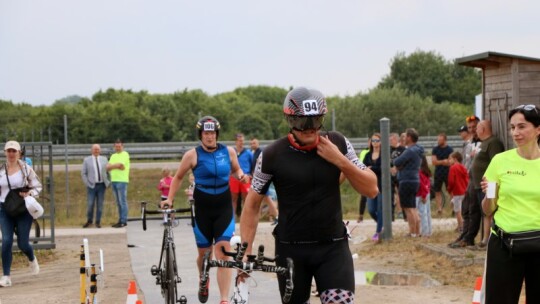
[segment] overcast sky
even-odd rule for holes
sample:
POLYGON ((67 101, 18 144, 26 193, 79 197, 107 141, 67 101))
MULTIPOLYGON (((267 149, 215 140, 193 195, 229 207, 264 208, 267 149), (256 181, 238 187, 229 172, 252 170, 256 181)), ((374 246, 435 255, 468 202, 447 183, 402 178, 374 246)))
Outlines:
POLYGON ((170 93, 186 89, 201 89, 211 95, 250 85, 267 85, 284 87, 304 85, 318 89, 327 95, 352 95, 372 89, 389 70, 389 62, 398 52, 435 51, 449 60, 488 51, 493 51, 540 58, 540 28, 538 16, 540 1, 534 0, 379 0, 375 1, 353 0, 276 0, 268 1, 246 0, 215 1, 153 0, 0 0, 0 99, 39 105, 50 105, 56 100, 71 95, 90 97, 99 90, 116 89, 146 90, 152 93, 170 93))

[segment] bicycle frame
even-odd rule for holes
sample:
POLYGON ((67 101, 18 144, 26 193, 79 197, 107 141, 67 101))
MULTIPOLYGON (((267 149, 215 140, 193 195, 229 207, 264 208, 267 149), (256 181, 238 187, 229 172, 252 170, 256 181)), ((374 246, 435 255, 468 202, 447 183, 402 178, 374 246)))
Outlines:
MULTIPOLYGON (((247 255, 247 261, 244 261, 244 257, 247 246, 247 242, 237 245, 236 252, 228 252, 222 247, 223 254, 234 258, 234 260, 211 260, 210 257, 211 251, 206 252, 203 258, 202 269, 200 281, 200 290, 207 288, 209 269, 213 267, 233 268, 247 272, 256 271, 275 273, 278 275, 285 276, 286 280, 286 287, 282 299, 284 303, 289 303, 294 287, 293 283, 294 269, 293 259, 287 257, 287 267, 265 264, 265 262, 275 263, 275 258, 264 257, 264 246, 260 245, 258 249, 257 255, 247 255)), ((203 303, 207 302, 205 298, 203 302, 200 297, 199 300, 203 303)))
POLYGON ((164 228, 161 251, 158 265, 153 265, 151 268, 151 274, 156 277, 156 285, 160 285, 162 294, 165 299, 167 304, 172 304, 177 303, 186 304, 188 299, 183 295, 178 298, 177 284, 182 282, 178 274, 174 239, 173 228, 173 223, 171 220, 171 214, 177 213, 192 212, 192 208, 176 209, 165 209, 147 210, 146 208, 147 202, 141 202, 143 228, 146 232, 146 214, 162 214, 164 220, 163 224, 164 228))

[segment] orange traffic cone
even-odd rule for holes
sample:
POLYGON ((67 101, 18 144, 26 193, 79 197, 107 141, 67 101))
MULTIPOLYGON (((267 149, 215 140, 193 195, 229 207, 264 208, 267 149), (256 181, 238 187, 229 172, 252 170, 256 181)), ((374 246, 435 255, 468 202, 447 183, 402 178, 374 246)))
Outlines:
POLYGON ((475 284, 475 286, 472 300, 472 304, 480 304, 481 300, 481 295, 482 281, 482 277, 477 277, 475 284))
POLYGON ((138 300, 137 299, 136 304, 142 304, 144 303, 140 300, 138 300))
POLYGON ((132 280, 129 283, 128 289, 128 293, 126 301, 126 304, 137 304, 138 300, 136 282, 132 280))

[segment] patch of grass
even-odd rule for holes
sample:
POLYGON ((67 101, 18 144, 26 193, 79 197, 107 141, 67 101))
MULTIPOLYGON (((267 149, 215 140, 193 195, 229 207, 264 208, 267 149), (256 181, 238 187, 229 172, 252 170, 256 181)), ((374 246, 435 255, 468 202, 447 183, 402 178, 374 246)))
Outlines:
MULTIPOLYGON (((37 257, 39 264, 45 264, 51 261, 58 259, 56 251, 52 250, 38 250, 34 249, 34 255, 37 257)), ((28 258, 20 251, 13 251, 12 269, 24 268, 28 266, 28 258)))
MULTIPOLYGON (((55 218, 56 225, 64 227, 79 226, 83 224, 86 220, 86 188, 82 182, 80 171, 70 171, 68 176, 69 180, 69 194, 66 190, 66 186, 65 171, 54 171, 54 185, 55 207, 56 211, 55 218)), ((140 201, 145 201, 158 203, 160 199, 160 194, 156 187, 161 177, 161 168, 154 169, 131 169, 130 176, 130 182, 128 186, 128 193, 129 217, 136 217, 140 215, 140 201)), ((346 219, 357 219, 360 195, 345 181, 341 187, 343 212, 346 219)), ((106 193, 102 221, 102 225, 112 224, 116 223, 118 218, 118 213, 116 204, 111 189, 107 188, 106 193)), ((175 207, 179 208, 188 206, 186 197, 183 190, 188 186, 188 177, 186 175, 177 195, 175 202, 175 207)), ((451 211, 447 204, 443 217, 451 217, 451 211)), ((366 209, 364 219, 370 219, 369 214, 366 209)), ((434 200, 432 200, 432 211, 436 210, 434 200)), ((177 165, 171 170, 174 172, 177 165)))
MULTIPOLYGON (((80 226, 86 222, 86 186, 83 184, 80 171, 68 171, 69 185, 66 186, 65 171, 56 171, 54 175, 55 219, 56 226, 67 227, 80 226)), ((140 202, 144 201, 157 204, 160 200, 160 192, 156 189, 161 177, 161 169, 131 169, 130 176, 130 182, 128 186, 128 209, 129 217, 136 217, 140 216, 140 202)), ((106 190, 102 221, 102 225, 115 224, 118 220, 118 213, 116 204, 110 187, 106 190)), ((177 193, 175 204, 176 208, 188 207, 187 198, 183 190, 188 186, 188 177, 186 176, 177 193)))

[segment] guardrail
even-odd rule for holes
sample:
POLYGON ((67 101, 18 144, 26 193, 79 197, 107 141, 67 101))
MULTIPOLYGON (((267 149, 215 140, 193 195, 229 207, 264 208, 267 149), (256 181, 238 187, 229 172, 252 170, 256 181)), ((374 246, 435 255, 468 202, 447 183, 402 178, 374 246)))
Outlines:
MULTIPOLYGON (((194 142, 164 142, 142 143, 124 143, 124 149, 130 153, 131 160, 169 159, 180 159, 186 151, 199 145, 198 141, 194 142)), ((91 148, 92 144, 69 144, 67 145, 52 145, 52 155, 54 160, 60 161, 65 159, 67 150, 67 158, 70 160, 78 160, 82 161, 85 157, 91 154, 91 148)), ((430 154, 432 148, 437 145, 437 136, 421 136, 419 140, 419 145, 423 146, 427 154, 430 154)), ((357 152, 359 152, 367 147, 367 138, 348 138, 357 152)), ((448 136, 448 145, 456 149, 460 150, 463 142, 459 136, 448 136)), ((114 143, 100 143, 103 155, 109 157, 114 151, 114 143)), ((263 148, 274 140, 261 140, 260 144, 263 148)), ((26 152, 28 157, 32 158, 38 151, 27 150, 26 152)), ((221 141, 222 144, 234 146, 234 141, 221 141)), ((21 144, 30 146, 32 143, 22 143, 21 144)), ((3 154, 0 160, 4 159, 3 154)), ((245 147, 249 147, 248 143, 245 147)))

